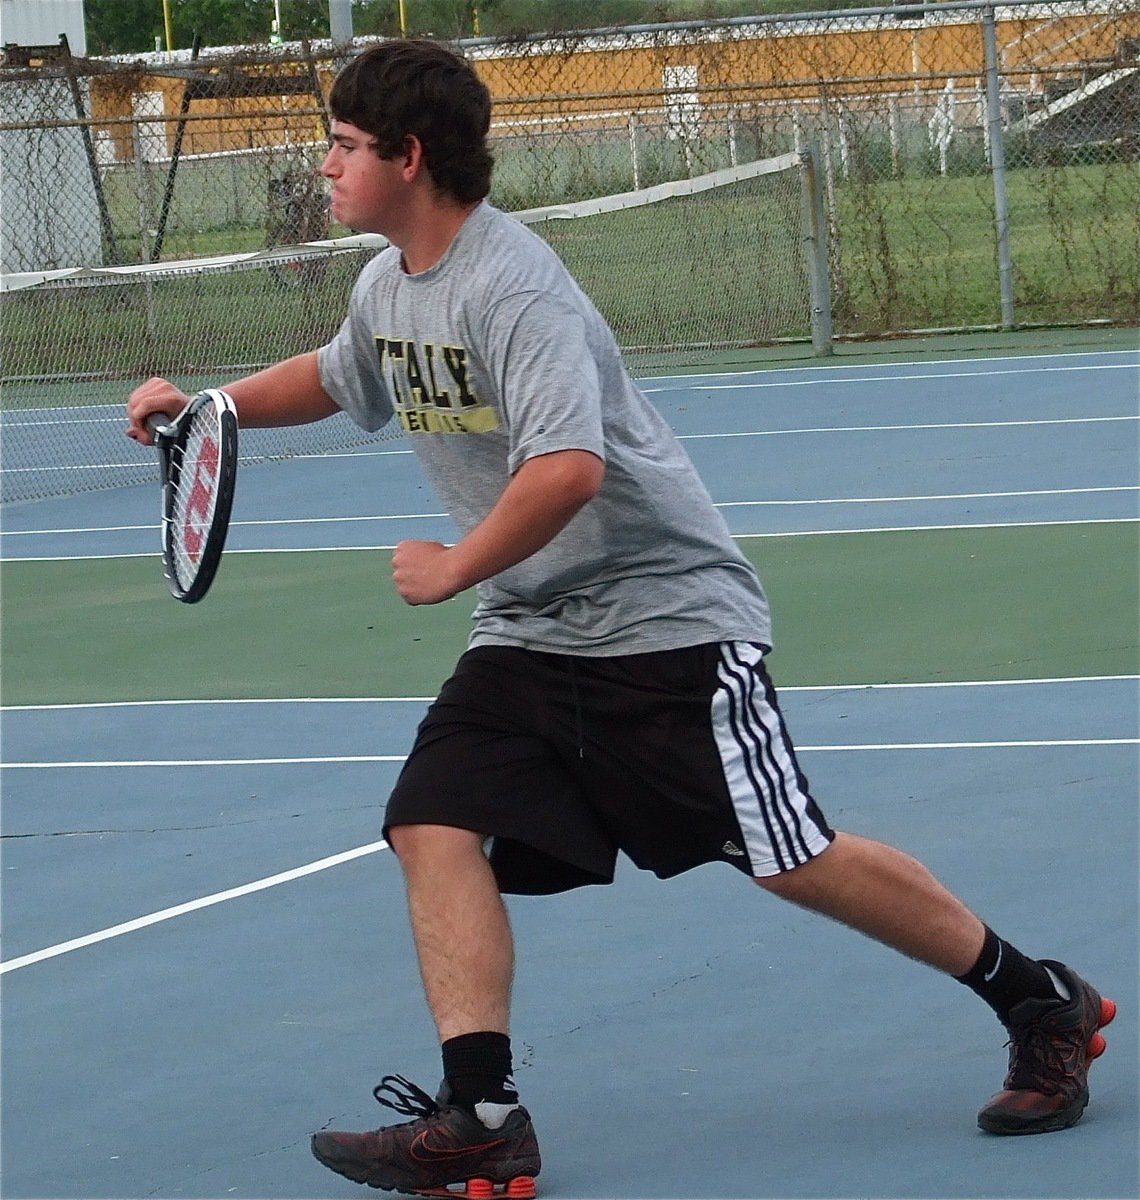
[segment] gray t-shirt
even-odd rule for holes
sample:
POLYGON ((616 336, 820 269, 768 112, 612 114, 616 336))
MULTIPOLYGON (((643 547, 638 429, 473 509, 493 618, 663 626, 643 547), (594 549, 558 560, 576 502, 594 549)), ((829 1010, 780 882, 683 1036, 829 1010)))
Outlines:
POLYGON ((427 271, 410 276, 394 246, 382 251, 360 273, 342 329, 318 354, 322 386, 365 429, 378 429, 395 413, 434 488, 463 532, 483 521, 520 465, 533 456, 571 449, 588 450, 606 461, 602 489, 550 543, 524 561, 479 585, 471 644, 501 644, 595 656, 639 653, 726 639, 770 643, 768 605, 754 570, 733 541, 690 460, 668 426, 629 376, 609 327, 547 244, 514 219, 484 202, 469 216, 443 258, 427 271))

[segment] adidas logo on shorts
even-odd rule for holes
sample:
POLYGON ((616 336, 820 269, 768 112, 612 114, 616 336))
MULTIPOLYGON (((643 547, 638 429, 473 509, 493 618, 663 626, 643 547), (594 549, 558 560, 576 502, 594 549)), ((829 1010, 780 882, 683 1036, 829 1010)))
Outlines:
POLYGON ((731 841, 726 841, 722 847, 722 852, 729 856, 740 857, 744 857, 744 851, 731 841))

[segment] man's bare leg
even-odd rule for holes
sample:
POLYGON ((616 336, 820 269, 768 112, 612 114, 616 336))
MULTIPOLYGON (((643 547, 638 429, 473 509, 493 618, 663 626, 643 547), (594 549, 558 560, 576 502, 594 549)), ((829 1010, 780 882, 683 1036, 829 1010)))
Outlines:
POLYGON ((519 1200, 535 1195, 534 1177, 541 1171, 541 1158, 530 1115, 520 1104, 511 1077, 510 1043, 507 1030, 514 957, 509 921, 479 835, 450 827, 417 825, 392 827, 388 836, 405 872, 411 918, 425 991, 440 1035, 445 1080, 435 1100, 401 1075, 387 1075, 373 1092, 379 1102, 415 1119, 362 1133, 322 1129, 311 1137, 312 1154, 324 1165, 353 1181, 403 1193, 445 1194, 448 1186, 476 1179, 505 1186, 519 1200))
POLYGON ((979 1127, 995 1134, 1043 1133, 1067 1128, 1079 1121, 1089 1098, 1087 1082, 1089 1064, 1105 1050, 1106 1042, 1099 1030, 1113 1020, 1117 1008, 1063 963, 1053 960, 1033 961, 995 935, 918 862, 894 848, 850 834, 839 834, 828 848, 807 864, 778 876, 755 880, 768 891, 840 922, 959 979, 994 1008, 1010 1035, 1010 1067, 1002 1088, 978 1113, 979 1127))
POLYGON ((405 874, 410 916, 425 992, 441 1041, 477 1031, 509 1032, 509 1007, 514 965, 513 941, 508 916, 484 850, 482 835, 451 827, 430 825, 399 826, 390 830, 390 840, 405 874))
POLYGON ((851 834, 838 833, 832 845, 808 863, 784 874, 755 880, 766 890, 801 906, 830 917, 892 947, 909 956, 957 977, 966 974, 977 961, 985 939, 985 925, 917 860, 892 847, 851 834))

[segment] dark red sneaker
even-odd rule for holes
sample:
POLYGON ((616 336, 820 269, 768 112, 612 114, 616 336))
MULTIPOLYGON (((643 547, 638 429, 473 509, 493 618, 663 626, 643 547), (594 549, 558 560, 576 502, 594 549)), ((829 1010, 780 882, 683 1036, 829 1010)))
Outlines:
POLYGON ((401 1076, 386 1076, 372 1094, 380 1103, 416 1119, 365 1133, 322 1131, 312 1135, 311 1151, 322 1164, 351 1180, 374 1187, 418 1195, 481 1200, 494 1197, 528 1200, 536 1195, 535 1179, 542 1166, 531 1118, 523 1107, 512 1110, 500 1128, 490 1129, 465 1110, 452 1106, 446 1081, 436 1100, 401 1076), (450 1190, 460 1184, 463 1190, 450 1190))
POLYGON ((1075 972, 1057 961, 1041 960, 1064 983, 1070 994, 1070 1001, 1029 999, 1012 1008, 1007 1028, 1010 1035, 1009 1070, 1002 1090, 977 1114, 980 1129, 995 1134, 1027 1134, 1058 1131, 1079 1122, 1089 1099, 1087 1079, 1089 1064, 1106 1050, 1105 1038, 1097 1031, 1112 1021, 1116 1014, 1115 1002, 1103 998, 1075 972))

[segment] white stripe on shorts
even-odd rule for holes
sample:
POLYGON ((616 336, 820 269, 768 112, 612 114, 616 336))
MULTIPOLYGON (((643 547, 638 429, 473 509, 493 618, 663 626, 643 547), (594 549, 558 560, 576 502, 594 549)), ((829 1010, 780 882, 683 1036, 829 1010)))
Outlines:
POLYGON ((771 876, 805 863, 830 843, 811 815, 812 800, 802 786, 773 692, 769 694, 761 649, 748 643, 731 642, 722 644, 718 676, 721 684, 711 699, 711 722, 731 800, 742 832, 754 877, 771 876))

